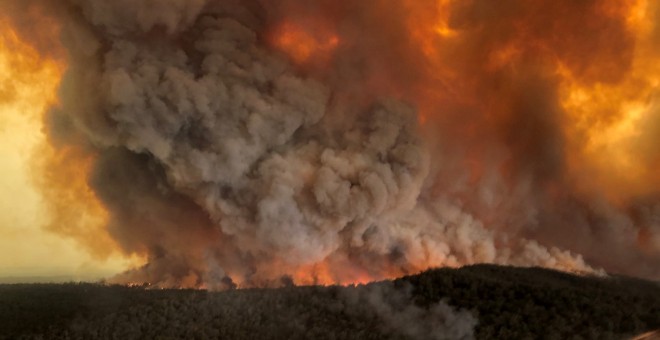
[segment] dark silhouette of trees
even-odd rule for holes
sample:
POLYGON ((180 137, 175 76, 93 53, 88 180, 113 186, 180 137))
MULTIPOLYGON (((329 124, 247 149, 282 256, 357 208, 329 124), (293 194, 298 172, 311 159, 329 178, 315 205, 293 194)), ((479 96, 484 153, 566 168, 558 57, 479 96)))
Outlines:
POLYGON ((58 339, 381 339, 427 338, 432 339, 470 338, 473 334, 479 339, 573 339, 618 339, 660 328, 660 284, 652 282, 624 277, 584 277, 543 269, 478 265, 457 269, 437 269, 391 281, 347 287, 295 287, 290 285, 279 289, 252 289, 212 292, 197 290, 167 290, 83 283, 0 285, 0 339, 35 338, 58 339))

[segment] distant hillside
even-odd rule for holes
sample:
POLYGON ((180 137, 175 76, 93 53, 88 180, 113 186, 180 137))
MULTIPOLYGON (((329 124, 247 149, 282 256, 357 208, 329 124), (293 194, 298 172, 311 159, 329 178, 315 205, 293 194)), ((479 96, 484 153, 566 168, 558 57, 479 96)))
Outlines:
POLYGON ((180 339, 425 339, 538 339, 620 339, 660 328, 660 287, 658 283, 623 277, 606 278, 584 277, 543 269, 477 265, 458 269, 437 269, 391 281, 348 287, 290 287, 278 289, 257 289, 210 292, 194 290, 151 290, 140 287, 108 286, 93 284, 32 284, 0 285, 0 339, 32 338, 113 339, 180 339))

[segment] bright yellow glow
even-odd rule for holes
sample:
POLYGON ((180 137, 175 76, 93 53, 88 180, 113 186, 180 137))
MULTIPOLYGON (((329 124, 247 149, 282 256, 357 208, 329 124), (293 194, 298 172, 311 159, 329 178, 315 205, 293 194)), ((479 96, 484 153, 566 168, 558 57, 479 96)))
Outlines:
MULTIPOLYGON (((114 274, 129 267, 136 260, 123 257, 114 252, 102 258, 82 249, 73 240, 45 230, 59 218, 54 216, 48 200, 55 197, 44 197, 42 188, 37 187, 33 179, 39 176, 32 167, 35 157, 45 157, 36 153, 45 149, 47 145, 46 137, 43 133, 42 116, 56 100, 56 91, 64 68, 55 61, 42 58, 36 51, 20 41, 16 34, 0 19, 0 281, 5 277, 44 277, 55 276, 89 280, 114 274)), ((85 183, 85 176, 66 179, 74 190, 79 183, 85 183)), ((86 202, 84 209, 99 203, 94 201, 86 202)), ((89 211, 77 211, 84 217, 89 211)), ((99 235, 99 239, 109 238, 107 235, 99 235)))
POLYGON ((569 141, 569 166, 584 187, 598 188, 615 200, 645 193, 657 183, 658 177, 657 169, 648 162, 643 150, 639 148, 639 141, 649 133, 644 123, 657 114, 657 102, 660 89, 660 64, 652 29, 654 24, 653 13, 647 0, 633 0, 626 17, 628 28, 635 36, 635 48, 631 68, 622 79, 613 83, 599 83, 585 84, 575 79, 568 69, 561 64, 558 69, 558 74, 562 79, 561 90, 562 105, 567 113, 567 137, 569 141))
POLYGON ((438 0, 436 6, 437 7, 436 22, 433 28, 435 32, 444 38, 449 38, 457 36, 458 32, 454 30, 449 27, 449 14, 451 13, 449 9, 450 4, 450 0, 438 0))

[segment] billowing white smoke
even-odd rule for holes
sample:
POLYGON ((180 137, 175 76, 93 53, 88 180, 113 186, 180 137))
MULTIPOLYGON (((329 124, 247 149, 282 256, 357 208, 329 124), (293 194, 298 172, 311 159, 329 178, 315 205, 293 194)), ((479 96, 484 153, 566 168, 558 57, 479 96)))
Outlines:
MULTIPOLYGON (((244 285, 268 283, 319 263, 327 264, 332 281, 350 281, 365 273, 374 278, 417 271, 434 266, 453 266, 481 262, 543 266, 570 270, 593 271, 580 257, 500 230, 490 229, 453 196, 428 194, 442 166, 420 133, 414 106, 395 99, 379 98, 364 106, 343 94, 340 81, 325 82, 297 71, 284 57, 266 46, 259 35, 264 21, 256 3, 235 1, 134 1, 70 0, 74 14, 65 28, 65 43, 70 53, 70 68, 62 86, 62 109, 54 113, 53 136, 63 135, 72 129, 82 132, 99 157, 90 183, 111 212, 109 231, 126 252, 148 252, 151 264, 120 279, 138 279, 166 285, 231 285, 229 278, 244 285)), ((481 192, 492 199, 493 192, 481 192)), ((521 202, 530 197, 523 192, 521 202)))

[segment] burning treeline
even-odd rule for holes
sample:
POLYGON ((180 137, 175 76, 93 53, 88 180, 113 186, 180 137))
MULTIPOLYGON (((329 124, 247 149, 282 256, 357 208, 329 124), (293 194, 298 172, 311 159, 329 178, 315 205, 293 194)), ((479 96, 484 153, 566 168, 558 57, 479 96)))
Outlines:
POLYGON ((277 285, 290 279, 299 284, 360 282, 411 273, 435 266, 453 266, 481 262, 541 266, 578 271, 604 270, 654 278, 660 278, 660 116, 658 87, 660 83, 660 6, 653 0, 526 1, 452 0, 283 1, 191 0, 135 1, 75 0, 63 1, 13 1, 3 5, 4 20, 27 43, 34 44, 45 59, 61 59, 67 66, 59 89, 59 103, 43 116, 54 156, 40 155, 34 165, 37 180, 56 212, 52 228, 102 256, 114 250, 147 257, 147 265, 116 277, 117 281, 146 281, 165 286, 277 285), (60 40, 44 39, 44 31, 59 31, 60 40), (84 178, 84 185, 69 185, 75 177, 84 178))

